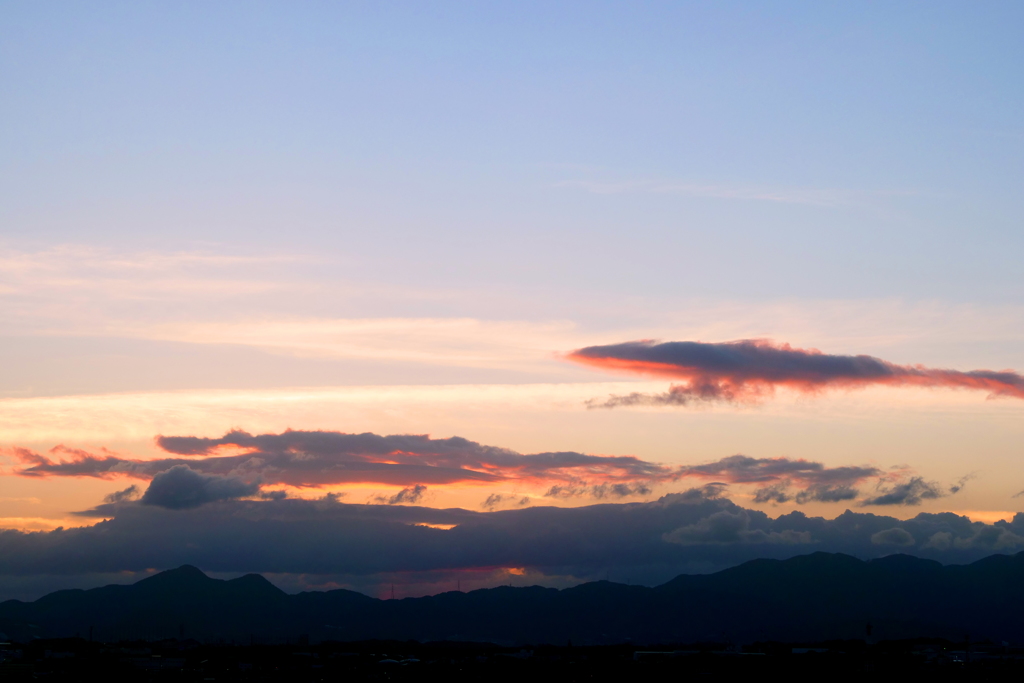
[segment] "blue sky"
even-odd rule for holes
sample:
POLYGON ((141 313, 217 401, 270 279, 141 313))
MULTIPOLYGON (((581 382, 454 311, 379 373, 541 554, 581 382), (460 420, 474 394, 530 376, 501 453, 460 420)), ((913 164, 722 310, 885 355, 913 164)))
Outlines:
POLYGON ((811 3, 489 4, 313 3, 40 5, 16 2, 5 9, 2 56, 3 223, 8 238, 181 248, 210 243, 238 249, 277 249, 334 254, 359 278, 413 280, 438 286, 553 287, 579 297, 689 289, 713 296, 941 297, 957 300, 1014 300, 1021 292, 1012 272, 1020 244, 1021 106, 1021 9, 1013 3, 811 3))

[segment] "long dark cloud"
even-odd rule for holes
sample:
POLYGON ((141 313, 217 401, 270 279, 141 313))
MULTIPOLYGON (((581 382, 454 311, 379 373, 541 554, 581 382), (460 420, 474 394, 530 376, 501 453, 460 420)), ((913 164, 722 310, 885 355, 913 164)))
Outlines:
POLYGON ((1024 398, 1024 376, 1010 370, 999 371, 983 370, 962 371, 926 367, 921 365, 900 365, 867 355, 833 355, 810 349, 798 349, 764 340, 742 340, 722 343, 637 341, 579 349, 567 355, 570 360, 606 370, 663 377, 686 381, 660 394, 634 393, 591 403, 595 407, 613 407, 633 405, 687 405, 694 402, 715 401, 733 402, 754 401, 771 395, 778 386, 805 392, 814 392, 835 388, 860 388, 874 385, 911 386, 980 390, 995 396, 1024 398))
POLYGON ((991 553, 1024 550, 1024 514, 1010 522, 980 523, 952 513, 920 514, 908 520, 850 510, 830 520, 794 512, 776 517, 742 507, 719 495, 721 487, 712 486, 676 493, 646 503, 607 503, 574 508, 537 507, 489 512, 409 506, 345 504, 336 500, 224 500, 193 508, 173 509, 134 502, 106 504, 88 513, 105 519, 95 525, 44 532, 0 531, 0 576, 126 572, 193 564, 209 571, 335 576, 338 582, 376 576, 402 577, 403 573, 431 572, 454 579, 461 572, 507 567, 549 577, 596 578, 610 572, 637 582, 658 583, 679 573, 711 571, 758 557, 782 558, 815 551, 843 552, 867 559, 899 551, 952 563, 967 562, 991 553))
POLYGON ((670 468, 632 456, 607 456, 568 452, 521 454, 508 449, 484 445, 460 437, 433 439, 424 435, 400 435, 352 434, 324 431, 286 431, 280 434, 255 435, 235 430, 217 438, 159 436, 156 444, 166 452, 175 456, 148 460, 126 458, 107 452, 96 454, 60 446, 47 455, 19 447, 11 451, 25 466, 16 472, 23 476, 84 476, 106 478, 122 475, 146 480, 173 467, 185 465, 202 474, 238 477, 248 482, 258 478, 265 483, 298 486, 317 486, 352 483, 374 483, 397 486, 438 485, 463 482, 492 483, 510 481, 569 483, 584 481, 591 485, 670 480, 676 476, 670 468))

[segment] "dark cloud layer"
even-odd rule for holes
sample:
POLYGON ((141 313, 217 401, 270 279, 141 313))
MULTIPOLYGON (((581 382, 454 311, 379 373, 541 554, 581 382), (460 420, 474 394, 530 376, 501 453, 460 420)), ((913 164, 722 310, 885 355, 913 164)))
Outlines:
POLYGON ((831 521, 794 512, 773 518, 759 511, 745 509, 718 495, 720 487, 711 485, 643 503, 608 503, 575 508, 537 507, 490 512, 405 506, 343 504, 335 500, 222 500, 199 507, 172 509, 134 502, 106 504, 89 513, 106 519, 92 526, 43 532, 0 531, 0 575, 103 573, 173 567, 188 562, 209 571, 358 576, 428 572, 456 577, 459 572, 506 567, 521 568, 542 576, 592 578, 611 572, 638 582, 661 582, 681 572, 710 571, 759 557, 783 558, 815 551, 844 552, 867 559, 899 550, 947 562, 966 562, 994 552, 1009 552, 1024 549, 1024 514, 1007 523, 983 524, 951 513, 921 514, 910 520, 848 511, 831 521), (423 525, 455 526, 447 530, 423 525))
POLYGON ((179 457, 145 460, 125 458, 106 452, 98 454, 58 446, 49 456, 19 447, 12 452, 26 465, 16 472, 23 476, 71 476, 110 477, 119 475, 145 479, 182 464, 202 474, 239 477, 247 482, 258 478, 267 484, 314 486, 353 483, 374 483, 399 486, 438 485, 463 482, 492 483, 512 480, 573 483, 583 481, 593 485, 673 479, 672 469, 631 456, 602 456, 571 452, 521 454, 506 448, 487 446, 462 438, 433 439, 424 435, 345 434, 336 431, 286 431, 280 434, 253 435, 235 430, 220 438, 158 436, 157 443, 164 450, 179 457))
POLYGON ((894 364, 868 355, 835 355, 758 340, 742 340, 722 343, 638 341, 579 349, 567 355, 571 360, 603 369, 664 377, 687 381, 661 394, 634 393, 591 403, 592 407, 613 407, 635 405, 683 405, 705 401, 753 401, 772 394, 776 387, 787 387, 807 393, 833 388, 859 388, 874 385, 939 387, 987 391, 992 396, 1024 397, 1024 376, 1010 370, 998 371, 983 370, 963 371, 894 364))

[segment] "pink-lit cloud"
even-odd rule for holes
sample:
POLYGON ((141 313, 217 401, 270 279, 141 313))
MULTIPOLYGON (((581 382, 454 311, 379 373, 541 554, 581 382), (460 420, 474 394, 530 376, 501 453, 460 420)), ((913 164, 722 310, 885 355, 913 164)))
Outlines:
MULTIPOLYGON (((173 457, 146 459, 127 458, 103 449, 97 453, 59 446, 45 454, 18 447, 6 451, 23 464, 12 473, 27 477, 55 477, 128 478, 161 483, 169 491, 180 491, 166 482, 193 482, 195 504, 228 496, 260 496, 271 500, 288 495, 269 486, 316 487, 351 484, 379 484, 402 487, 395 495, 377 496, 374 501, 393 505, 420 503, 429 486, 468 485, 529 487, 544 490, 543 498, 559 500, 580 499, 618 499, 652 495, 655 486, 696 479, 713 488, 739 486, 751 490, 755 503, 829 503, 859 500, 865 505, 917 505, 923 500, 959 492, 969 476, 950 488, 927 482, 906 469, 884 470, 868 465, 828 466, 820 462, 783 457, 758 458, 737 454, 702 464, 669 466, 630 456, 593 455, 573 452, 524 454, 459 438, 435 439, 422 435, 351 434, 322 431, 286 431, 282 433, 254 435, 236 429, 219 438, 192 437, 157 437, 157 444, 173 457), (875 494, 859 498, 866 484, 875 494)), ((528 496, 492 493, 483 506, 491 510, 504 503, 526 504, 528 496)), ((113 495, 118 501, 137 498, 156 500, 152 484, 145 494, 135 486, 113 495)))
POLYGON ((986 391, 992 397, 1024 398, 1024 377, 1013 370, 980 370, 962 371, 927 367, 922 365, 900 365, 867 355, 840 355, 826 354, 814 349, 801 349, 764 340, 742 340, 722 343, 636 341, 610 345, 586 347, 567 354, 569 360, 605 370, 683 380, 683 384, 672 385, 667 392, 659 394, 633 393, 590 403, 594 407, 613 407, 633 405, 686 405, 696 402, 753 402, 772 395, 776 388, 783 387, 806 393, 813 393, 828 389, 850 389, 874 386, 908 386, 986 391))
MULTIPOLYGON (((25 465, 15 473, 31 477, 63 476, 109 478, 123 476, 145 480, 182 464, 201 474, 238 477, 244 480, 299 487, 368 483, 407 487, 469 483, 487 484, 510 481, 551 485, 561 482, 577 485, 582 481, 593 486, 673 480, 677 476, 671 468, 632 456, 609 456, 567 452, 523 454, 508 449, 484 445, 458 437, 437 440, 425 435, 400 435, 352 434, 323 431, 286 431, 280 434, 255 435, 235 430, 219 438, 158 436, 157 443, 161 449, 174 456, 149 460, 126 458, 104 451, 97 454, 58 445, 47 455, 19 447, 9 451, 25 465)), ((613 491, 645 489, 635 487, 613 491)))

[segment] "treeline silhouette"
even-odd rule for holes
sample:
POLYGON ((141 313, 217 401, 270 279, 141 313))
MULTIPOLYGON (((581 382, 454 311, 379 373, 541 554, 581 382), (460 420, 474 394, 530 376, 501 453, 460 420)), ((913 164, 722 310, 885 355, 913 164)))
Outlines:
POLYGON ((865 562, 843 554, 814 553, 785 560, 756 560, 710 575, 683 575, 654 588, 597 581, 566 589, 504 587, 385 601, 347 590, 286 594, 255 573, 228 581, 210 578, 190 565, 166 571, 132 585, 55 592, 33 602, 8 601, 0 604, 0 629, 8 639, 23 642, 41 638, 77 637, 98 642, 176 638, 202 642, 271 643, 369 640, 476 641, 508 645, 567 644, 587 645, 714 641, 727 643, 780 642, 862 639, 872 641, 922 637, 1024 642, 1024 555, 994 555, 968 565, 946 565, 901 554, 865 562))

